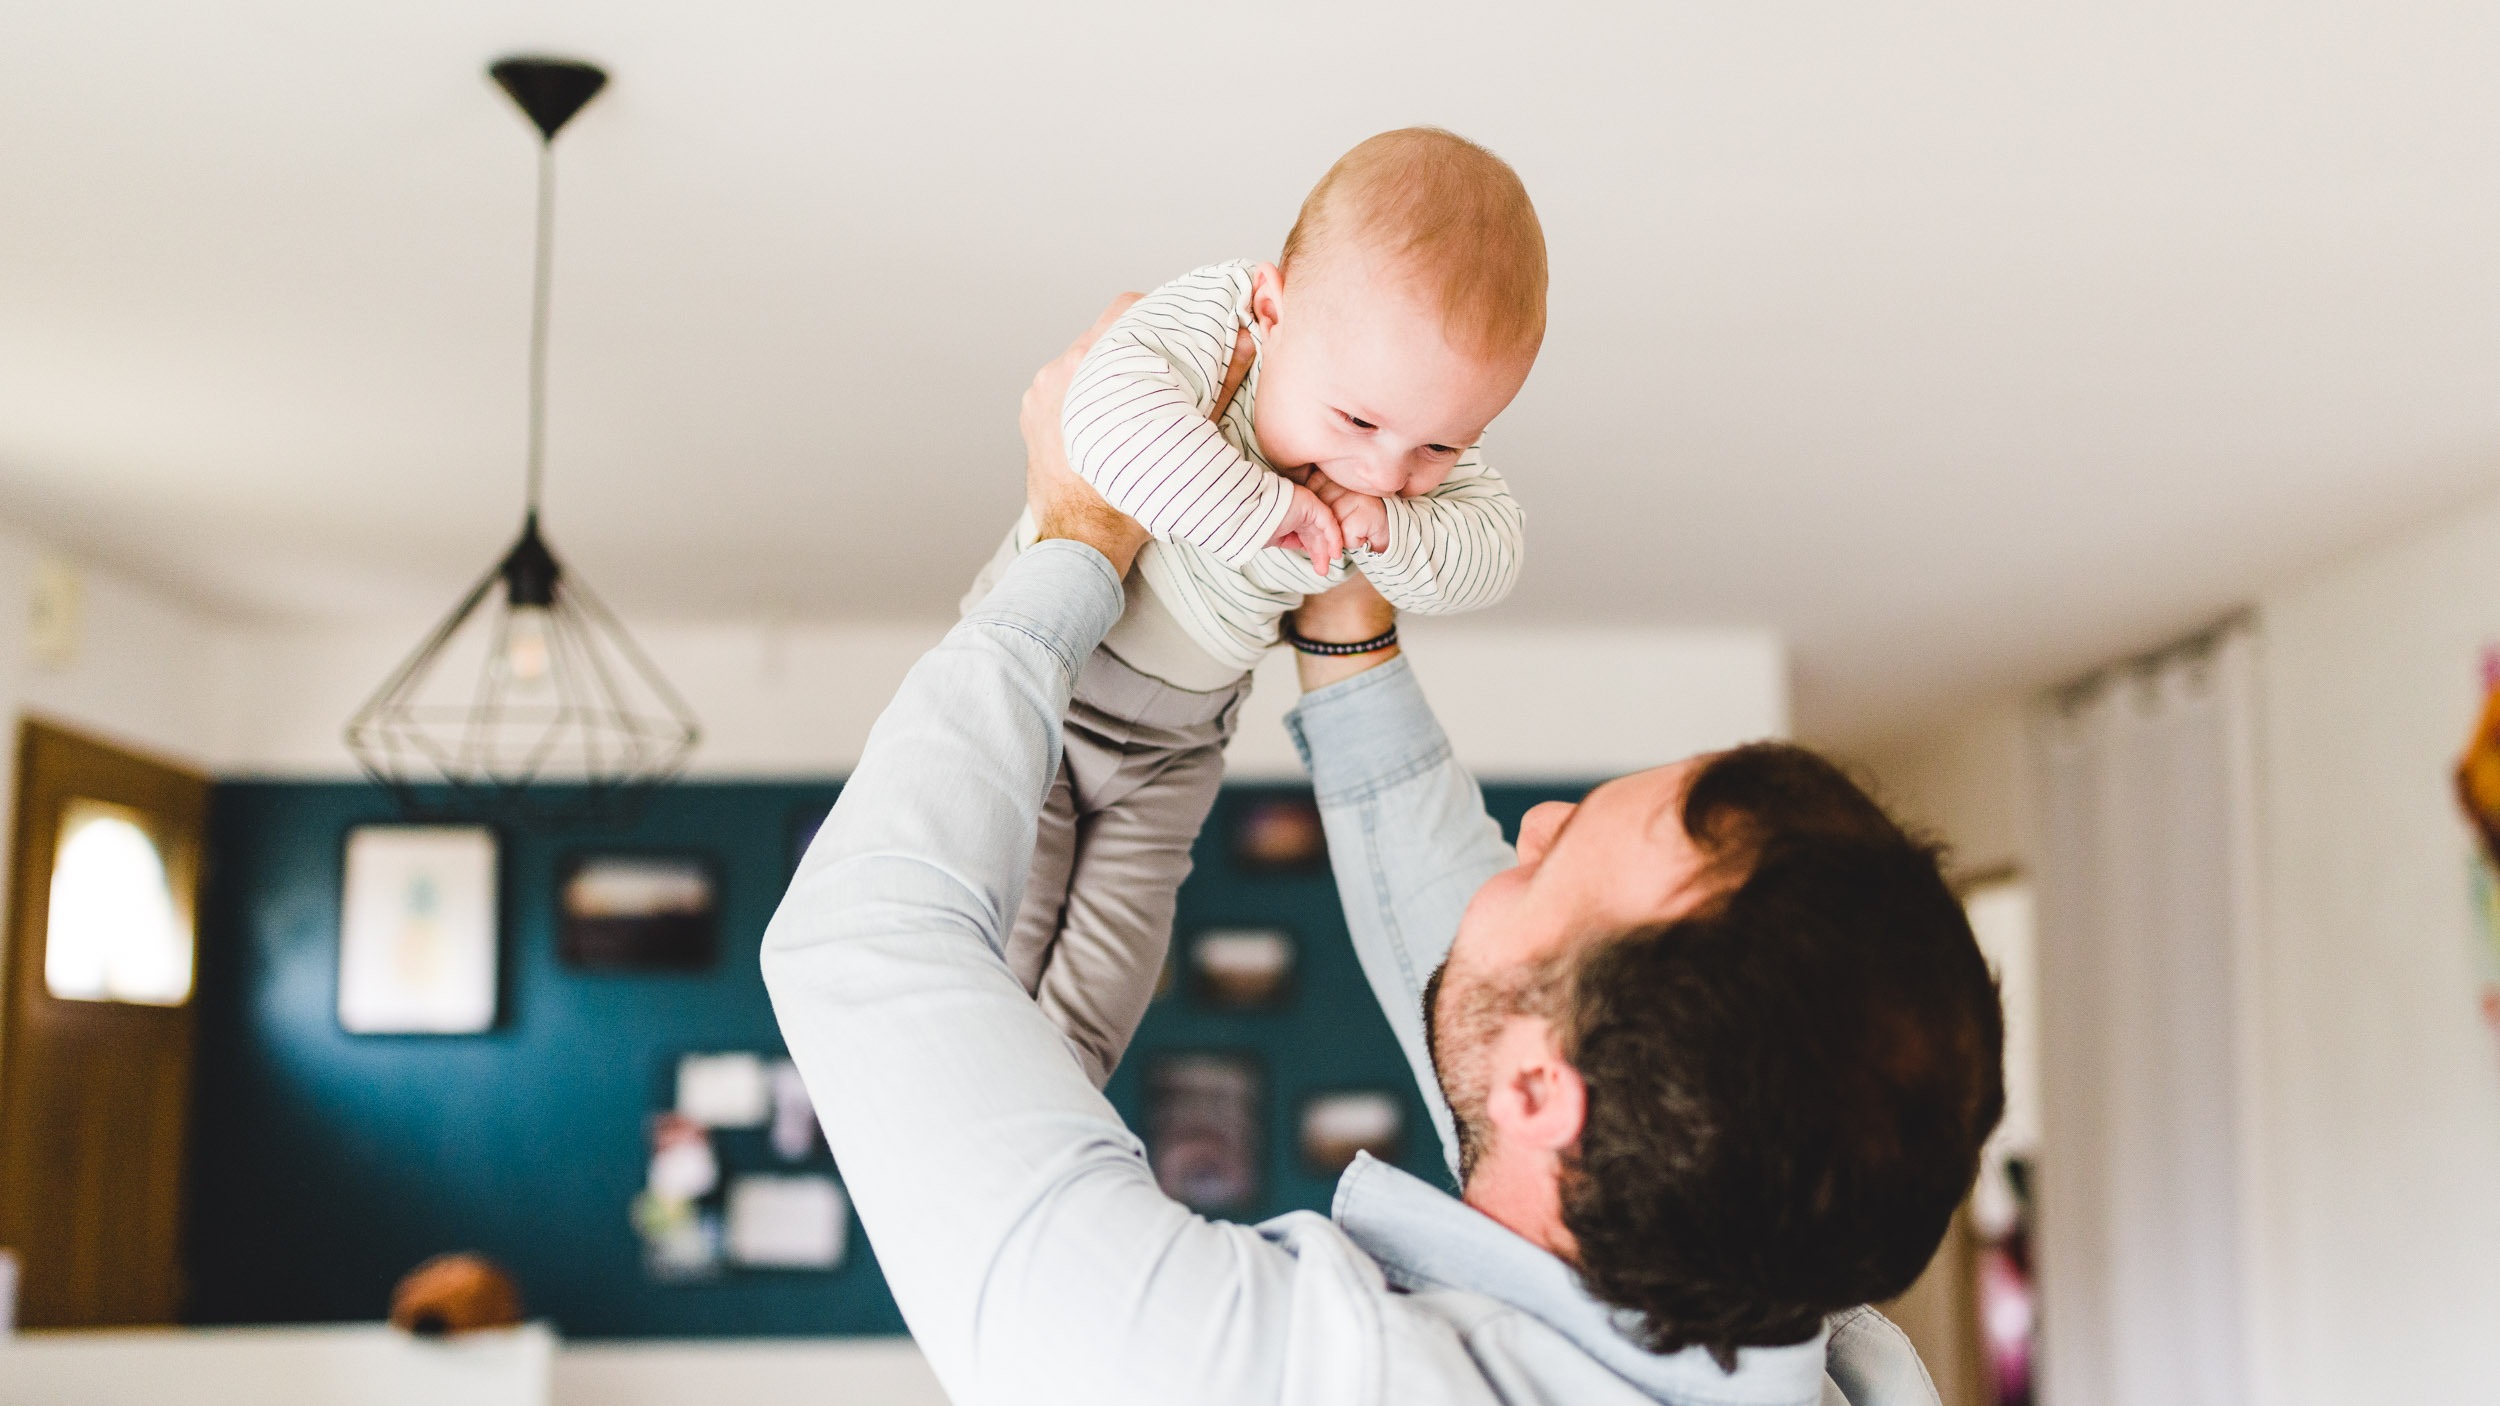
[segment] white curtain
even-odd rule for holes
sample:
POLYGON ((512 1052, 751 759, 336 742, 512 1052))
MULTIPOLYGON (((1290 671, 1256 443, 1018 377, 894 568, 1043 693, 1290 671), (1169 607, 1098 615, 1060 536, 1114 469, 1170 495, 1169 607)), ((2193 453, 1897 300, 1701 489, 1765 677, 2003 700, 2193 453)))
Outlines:
POLYGON ((2235 1406, 2247 1401, 2246 1014, 2242 1005, 2255 922, 2254 643, 2245 627, 2229 627, 2066 689, 2042 707, 2035 732, 2041 813, 2040 940, 2044 1102, 2038 1216, 2044 1401, 2050 1406, 2235 1406))

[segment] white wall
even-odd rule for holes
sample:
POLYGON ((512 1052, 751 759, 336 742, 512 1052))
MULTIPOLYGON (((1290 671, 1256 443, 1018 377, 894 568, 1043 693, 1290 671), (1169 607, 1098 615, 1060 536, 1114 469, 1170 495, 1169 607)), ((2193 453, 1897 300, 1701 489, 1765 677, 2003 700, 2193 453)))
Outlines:
POLYGON ((2011 696, 1984 701, 1918 732, 1860 752, 1849 760, 1894 813, 1948 847, 1948 868, 1963 878, 2008 871, 2027 873, 2035 868, 2038 842, 2033 814, 2034 772, 2029 739, 2029 699, 2011 696))
POLYGON ((2261 1219, 2257 1359, 2274 1365, 2261 1400, 2287 1403, 2500 1399, 2500 1040, 2478 1020, 2468 870, 2473 845, 2453 800, 2448 774, 2480 704, 2479 654, 2500 638, 2500 500, 2440 527, 2354 558, 2262 597, 2264 936, 2258 963, 2257 1211, 2261 1219))
MULTIPOLYGON (((208 617, 158 591, 106 570, 77 565, 83 621, 76 653, 64 666, 50 667, 29 656, 29 620, 37 563, 48 555, 34 541, 0 527, 0 709, 8 714, 29 713, 79 728, 125 746, 193 767, 206 766, 210 750, 205 685, 213 673, 212 623, 208 617)), ((0 762, 0 776, 14 767, 14 737, 0 762)))
MULTIPOLYGON (((2448 774, 2480 705, 2480 652, 2500 639, 2500 499, 2262 592, 2257 601, 2259 914, 2240 993, 2250 1050, 2242 1124, 2248 1195, 2249 1400, 2274 1406, 2373 1401, 2500 1400, 2500 1036, 2480 1020, 2469 870, 2474 843, 2456 810, 2448 774)), ((2011 863, 2036 871, 2025 699, 1985 706, 1863 755, 1887 798, 1943 835, 1967 869, 2011 863)))
MULTIPOLYGON (((1487 778, 1544 780, 1604 777, 1740 740, 1786 734, 1788 720, 1785 656, 1775 635, 1760 631, 1594 629, 1529 631, 1429 621, 1407 629, 1411 654, 1462 756, 1487 778)), ((839 775, 853 767, 870 726, 909 667, 944 632, 946 621, 884 625, 642 625, 634 634, 699 717, 705 732, 690 773, 705 777, 839 775)), ((215 644, 218 685, 208 709, 209 753, 219 775, 331 777, 356 774, 339 738, 344 722, 432 622, 413 620, 388 628, 236 627, 220 631, 215 644)), ((1278 650, 1264 664, 1227 760, 1236 779, 1298 777, 1302 771, 1279 721, 1296 696, 1291 657, 1278 650)))
MULTIPOLYGON (((108 570, 80 564, 84 617, 77 657, 63 669, 39 668, 28 656, 28 610, 41 546, 0 524, 0 717, 28 711, 219 776, 339 778, 358 774, 341 740, 344 723, 435 622, 427 618, 344 626, 231 623, 108 570)), ((1461 755, 1488 780, 1597 779, 1742 740, 1787 735, 1790 709, 1785 651, 1773 632, 1741 629, 1523 629, 1444 621, 1407 622, 1411 657, 1461 755)), ((951 622, 935 620, 882 623, 631 623, 632 632, 699 717, 705 734, 689 771, 703 777, 841 776, 853 767, 868 730, 906 671, 951 622)), ((1228 758, 1231 775, 1248 780, 1298 777, 1302 770, 1278 721, 1296 698, 1291 655, 1275 650, 1265 661, 1228 758)), ((0 794, 4 794, 14 747, 0 747, 0 794)))

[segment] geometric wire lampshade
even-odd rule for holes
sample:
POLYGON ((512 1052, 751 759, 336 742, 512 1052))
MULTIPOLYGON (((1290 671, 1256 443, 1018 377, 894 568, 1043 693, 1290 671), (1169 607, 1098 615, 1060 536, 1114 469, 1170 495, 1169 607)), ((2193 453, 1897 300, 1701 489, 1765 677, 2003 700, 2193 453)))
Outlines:
POLYGON ((526 509, 521 537, 348 722, 345 742, 367 774, 413 813, 482 815, 546 822, 620 819, 645 792, 679 773, 699 738, 690 710, 600 600, 562 567, 540 534, 539 509, 544 476, 545 374, 553 248, 554 136, 607 83, 604 71, 574 60, 515 56, 492 64, 489 74, 540 130, 538 217, 531 331, 526 509))
POLYGON ((540 537, 533 513, 520 539, 350 721, 346 741, 370 777, 390 788, 405 810, 491 814, 546 822, 616 817, 645 791, 677 774, 700 735, 690 711, 606 607, 583 584, 567 576, 540 537), (426 783, 448 784, 451 804, 427 804, 426 783))

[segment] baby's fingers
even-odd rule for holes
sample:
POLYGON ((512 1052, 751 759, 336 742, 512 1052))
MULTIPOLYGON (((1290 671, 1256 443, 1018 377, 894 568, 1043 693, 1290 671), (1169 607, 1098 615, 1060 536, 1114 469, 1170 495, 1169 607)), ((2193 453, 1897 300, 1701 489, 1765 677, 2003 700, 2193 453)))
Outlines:
POLYGON ((1298 488, 1296 492, 1297 510, 1302 514, 1300 534, 1308 552, 1315 573, 1324 579, 1330 568, 1345 552, 1343 529, 1332 511, 1307 489, 1298 488))

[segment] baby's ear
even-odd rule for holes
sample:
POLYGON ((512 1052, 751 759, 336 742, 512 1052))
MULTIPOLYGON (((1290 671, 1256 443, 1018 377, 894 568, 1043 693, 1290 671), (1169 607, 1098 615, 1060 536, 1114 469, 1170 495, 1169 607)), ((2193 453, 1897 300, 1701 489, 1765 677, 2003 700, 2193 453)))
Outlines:
POLYGON ((1285 286, 1282 271, 1273 263, 1261 262, 1252 268, 1253 289, 1251 293, 1250 310, 1263 332, 1272 331, 1281 317, 1285 286))

